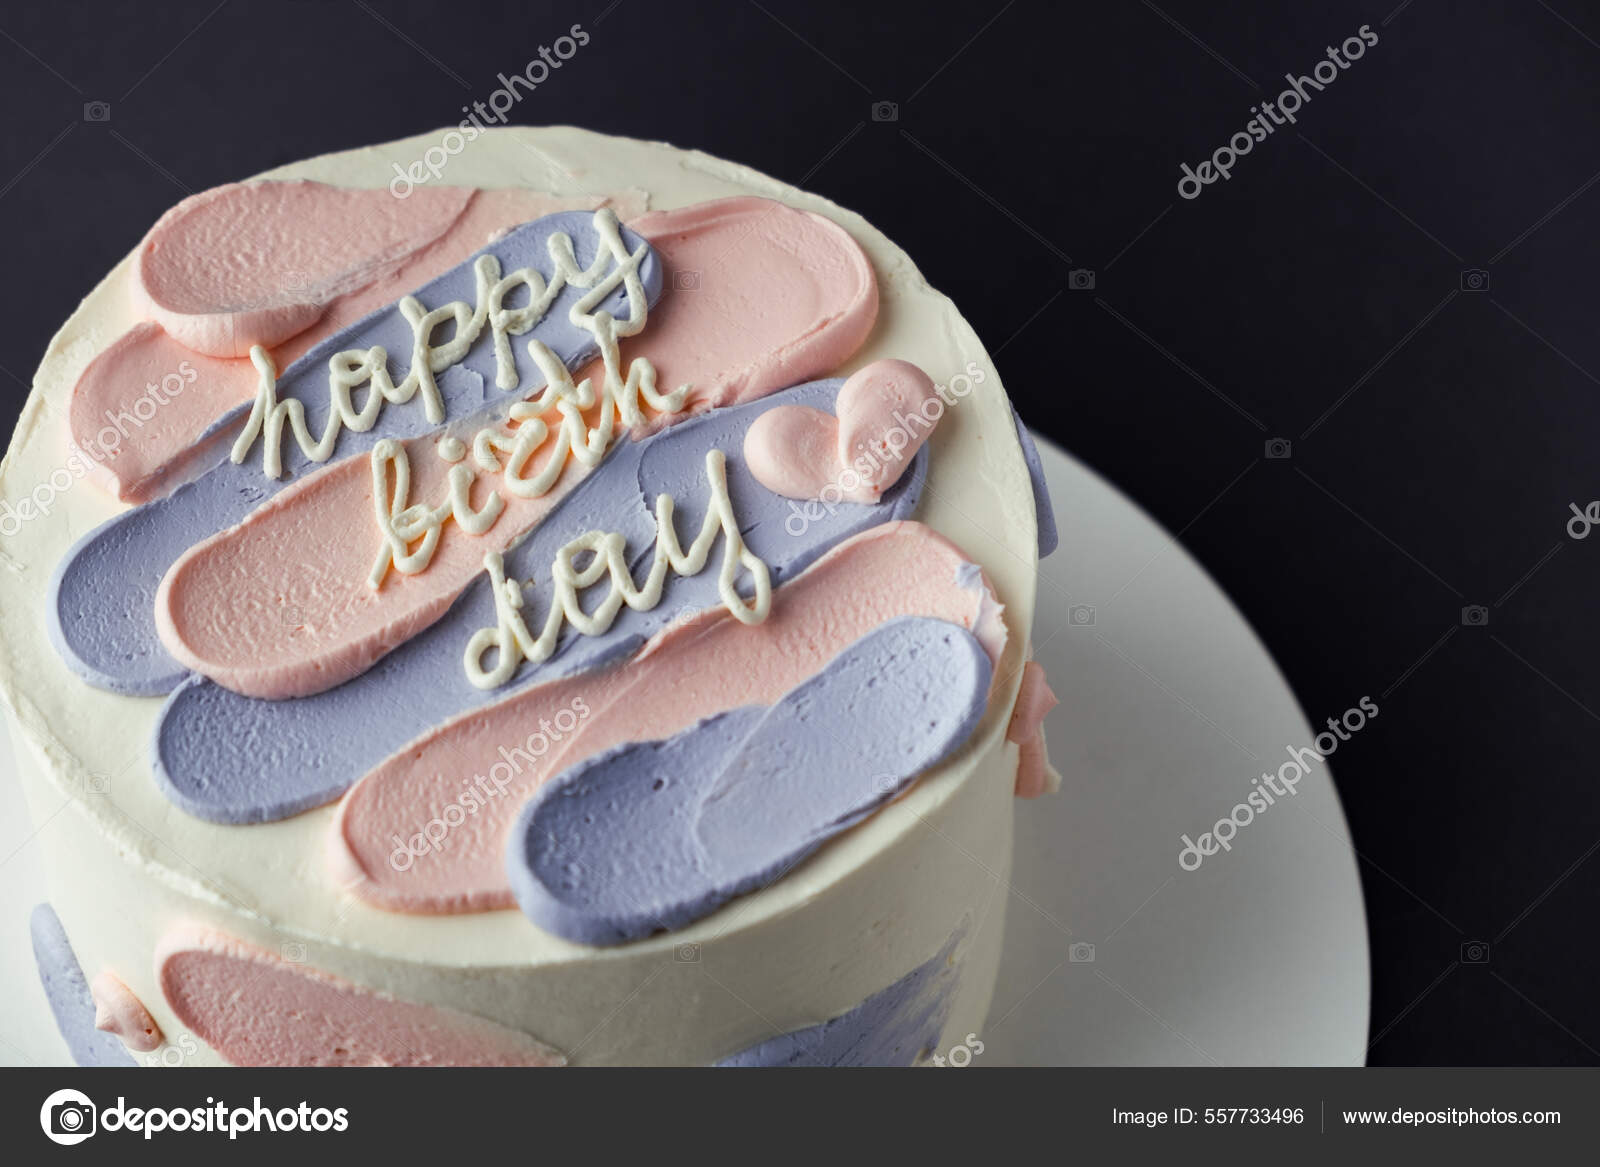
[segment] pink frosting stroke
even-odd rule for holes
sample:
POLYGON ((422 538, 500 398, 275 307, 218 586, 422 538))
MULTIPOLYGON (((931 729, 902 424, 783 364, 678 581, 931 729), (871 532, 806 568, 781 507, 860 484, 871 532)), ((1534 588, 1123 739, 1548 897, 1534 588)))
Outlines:
POLYGON ((169 930, 157 945, 156 964, 163 995, 180 1020, 231 1064, 257 1066, 547 1066, 565 1064, 562 1054, 524 1033, 456 1010, 400 1001, 198 925, 180 924, 169 930))
POLYGON ((110 972, 101 972, 91 984, 89 989, 96 1008, 95 1023, 97 1029, 117 1035, 129 1049, 139 1052, 150 1052, 160 1047, 164 1040, 160 1027, 137 997, 120 979, 110 972))
POLYGON ((1043 667, 1036 661, 1029 661, 1024 668, 1019 690, 1007 732, 1007 740, 1019 745, 1019 761, 1015 790, 1016 796, 1029 799, 1060 790, 1061 776, 1050 766, 1043 728, 1044 717, 1060 702, 1049 686, 1043 667))
POLYGON ((146 314, 189 350, 219 357, 245 357, 253 345, 274 346, 314 324, 331 302, 394 270, 406 257, 444 234, 467 207, 473 191, 455 187, 422 187, 402 201, 385 190, 346 189, 313 182, 254 181, 216 187, 185 199, 162 216, 142 241, 135 262, 137 300, 146 314))
POLYGON ((608 670, 547 682, 431 730, 362 779, 341 802, 330 842, 335 878, 378 907, 418 913, 466 912, 514 906, 504 867, 504 837, 525 800, 542 781, 581 760, 623 743, 665 738, 709 716, 740 706, 771 703, 822 668, 846 647, 890 619, 911 614, 943 619, 971 630, 997 665, 1007 639, 1000 608, 981 575, 954 545, 920 523, 894 521, 841 543, 800 576, 775 590, 770 616, 758 626, 742 625, 723 608, 706 611, 652 638, 637 656, 608 670), (441 834, 428 826, 435 819, 449 828, 441 834))
POLYGON ((204 455, 216 453, 233 435, 219 435, 203 445, 197 440, 210 423, 254 394, 256 378, 249 361, 208 356, 183 347, 152 320, 135 325, 91 361, 74 388, 69 404, 69 430, 74 445, 86 454, 92 482, 126 502, 141 502, 160 494, 168 483, 180 481, 187 467, 213 462, 204 455))
MULTIPOLYGON (((278 493, 245 521, 194 546, 169 569, 156 598, 156 621, 164 646, 179 662, 237 693, 273 699, 315 694, 350 679, 441 617, 462 589, 482 571, 483 559, 538 523, 589 471, 574 458, 548 493, 528 500, 508 495, 496 525, 479 537, 447 525, 427 570, 413 576, 392 572, 379 591, 366 583, 381 542, 375 519, 370 459, 362 456, 332 464, 278 493)), ((662 388, 694 385, 686 412, 651 419, 641 431, 711 408, 738 404, 826 373, 841 364, 863 342, 875 318, 878 294, 869 263, 849 235, 826 219, 759 198, 738 198, 645 216, 630 225, 653 244, 665 262, 667 289, 643 333, 621 345, 624 361, 643 354, 655 364, 662 388)), ((434 451, 435 436, 405 442, 412 469, 412 501, 443 498, 447 465, 434 451)), ((496 478, 485 473, 473 491, 472 506, 481 506, 496 478)), ((601 377, 598 364, 576 375, 601 377)))
POLYGON ((762 414, 750 427, 743 446, 747 465, 758 482, 776 493, 793 499, 819 499, 831 485, 842 499, 867 504, 875 503, 898 479, 931 434, 944 409, 931 379, 917 366, 904 360, 877 360, 853 374, 840 389, 833 416, 809 406, 785 405, 762 414))
MULTIPOLYGON (((74 443, 87 453, 92 479, 123 501, 137 503, 160 495, 183 480, 185 470, 215 447, 195 445, 200 435, 228 410, 253 398, 258 375, 248 358, 208 356, 185 346, 153 320, 136 325, 92 361, 74 387, 68 423, 74 443)), ((322 306, 312 324, 271 348, 277 368, 283 370, 319 342, 463 262, 503 230, 560 211, 611 205, 625 221, 644 212, 644 197, 635 191, 616 196, 564 198, 515 189, 465 192, 466 205, 441 236, 419 238, 397 264, 368 264, 370 281, 322 306)), ((338 226, 335 216, 361 207, 347 196, 388 192, 352 192, 315 183, 297 185, 299 210, 320 209, 307 229, 328 230, 338 226)), ((220 188, 236 199, 248 199, 253 183, 220 188)), ((214 442, 232 441, 232 428, 214 442)), ((274 269, 280 281, 288 273, 274 269)))

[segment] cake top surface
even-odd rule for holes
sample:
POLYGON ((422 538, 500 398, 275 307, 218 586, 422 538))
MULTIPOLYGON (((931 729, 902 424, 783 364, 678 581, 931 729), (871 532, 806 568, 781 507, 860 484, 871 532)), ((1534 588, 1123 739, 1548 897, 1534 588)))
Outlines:
MULTIPOLYGON (((456 552, 468 542, 452 529, 417 563, 417 542, 429 543, 429 525, 405 505, 399 479, 410 472, 404 444, 418 439, 383 437, 381 423, 373 435, 372 472, 384 472, 393 506, 379 507, 375 522, 388 533, 387 549, 374 566, 370 538, 348 539, 352 525, 365 533, 373 522, 369 482, 367 510, 353 514, 336 506, 336 474, 324 473, 287 487, 237 528, 238 516, 209 517, 210 529, 190 531, 216 540, 197 544, 163 584, 164 595, 177 596, 159 633, 182 663, 224 683, 204 711, 211 721, 178 722, 177 712, 205 704, 182 686, 166 705, 148 695, 173 682, 133 669, 118 693, 84 684, 52 646, 39 614, 50 573, 88 533, 127 509, 85 479, 89 465, 68 463, 73 391, 95 360, 115 345, 145 343, 138 329, 153 317, 191 347, 198 361, 240 361, 254 344, 287 346, 280 384, 291 386, 297 370, 320 365, 326 355, 319 347, 305 365, 293 365, 306 300, 332 303, 351 295, 375 316, 353 321, 327 350, 364 347, 375 340, 358 332, 399 320, 390 306, 412 286, 391 287, 384 280, 405 278, 396 258, 401 228, 390 222, 375 223, 361 250, 367 270, 324 247, 303 257, 305 285, 289 304, 260 273, 222 274, 191 282, 179 278, 183 248, 225 237, 230 229, 213 206, 210 218, 190 216, 159 237, 165 247, 141 249, 111 273, 64 326, 49 348, 0 475, 0 499, 34 499, 38 513, 5 539, 0 574, 0 686, 30 748, 44 755, 77 813, 90 815, 113 846, 177 888, 287 929, 360 947, 406 955, 447 953, 447 960, 474 965, 567 959, 574 950, 566 939, 532 928, 519 913, 397 915, 356 900, 330 880, 325 860, 329 837, 342 841, 346 874, 365 860, 367 876, 382 875, 370 851, 385 822, 372 808, 392 804, 395 790, 406 789, 435 809, 449 790, 426 791, 414 776, 334 808, 326 799, 343 791, 295 789, 272 802, 273 766, 219 794, 229 777, 205 770, 213 728, 236 717, 216 713, 233 693, 278 701, 304 697, 309 710, 321 694, 372 689, 367 670, 394 646, 394 628, 403 627, 415 658, 431 627, 463 583, 488 562, 480 545, 456 552), (350 571, 371 572, 364 582, 385 606, 383 620, 341 622, 340 637, 322 637, 313 645, 289 643, 303 613, 266 615, 231 602, 230 578, 264 578, 287 559, 281 549, 315 539, 317 563, 332 563, 351 544, 350 571), (198 758, 192 804, 171 796, 181 788, 181 766, 198 758), (255 532, 272 521, 284 532, 277 544, 255 532), (138 272, 145 299, 125 294, 138 272), (233 637, 206 636, 221 624, 237 631, 233 637), (362 679, 343 690, 328 687, 350 676, 362 679), (185 626, 184 612, 209 614, 185 626), (254 533, 253 542, 236 536, 245 527, 254 533), (157 766, 151 767, 150 741, 154 740, 157 766)), ((571 660, 605 662, 610 654, 647 646, 645 658, 671 662, 719 625, 747 619, 762 598, 757 578, 768 571, 780 582, 810 571, 841 571, 827 553, 839 540, 871 536, 870 572, 861 579, 903 589, 922 586, 923 579, 893 579, 897 561, 889 551, 904 545, 894 521, 911 516, 978 566, 1003 607, 1010 637, 996 623, 987 639, 980 628, 996 614, 975 609, 961 613, 990 650, 995 696, 969 741, 907 793, 799 869, 752 897, 737 926, 755 928, 872 858, 959 787, 969 752, 983 749, 1004 731, 1019 680, 1034 597, 1036 538, 1031 487, 1004 390, 980 343, 947 299, 928 288, 905 254, 859 217, 751 171, 702 154, 566 128, 493 130, 450 156, 439 181, 408 190, 405 230, 431 247, 458 191, 491 191, 472 205, 510 216, 515 199, 545 200, 536 209, 558 215, 493 240, 490 250, 511 264, 520 245, 551 253, 548 234, 524 237, 541 223, 556 222, 575 243, 583 261, 573 263, 573 299, 581 289, 578 273, 598 247, 612 247, 619 272, 636 256, 633 274, 593 293, 596 305, 604 296, 608 320, 622 320, 653 293, 660 297, 663 274, 632 227, 649 234, 653 223, 661 248, 703 226, 707 212, 684 210, 711 203, 717 216, 810 215, 793 220, 794 232, 811 232, 822 245, 831 230, 864 253, 876 280, 876 315, 866 317, 871 334, 850 336, 851 320, 862 318, 864 291, 850 291, 848 264, 842 261, 843 307, 820 313, 827 327, 791 322, 807 338, 834 336, 839 349, 813 346, 805 353, 820 377, 810 395, 736 419, 737 409, 659 429, 670 414, 739 403, 741 390, 779 372, 761 369, 758 355, 775 347, 771 337, 741 322, 723 341, 732 344, 746 331, 753 356, 732 361, 721 377, 696 376, 681 393, 667 380, 642 389, 631 374, 601 385, 603 405, 628 413, 622 390, 633 386, 638 439, 623 448, 639 465, 619 468, 615 452, 578 494, 594 512, 615 516, 621 503, 611 496, 625 469, 644 496, 671 495, 683 514, 677 525, 685 545, 703 528, 712 567, 666 574, 649 606, 627 606, 604 628, 580 605, 567 611, 568 639, 581 632, 582 643, 562 650, 571 660), (782 510, 780 497, 809 498, 817 486, 818 451, 831 442, 851 443, 851 417, 871 412, 872 392, 907 391, 910 375, 888 363, 909 360, 942 385, 964 377, 967 389, 942 413, 926 454, 907 453, 907 471, 875 492, 872 482, 851 484, 865 498, 809 518, 803 506, 782 510), (753 499, 760 495, 775 509, 769 532, 791 514, 788 538, 764 541, 751 533, 749 515, 712 522, 718 498, 753 499), (849 525, 849 516, 870 509, 886 526, 874 532, 849 525), (737 450, 732 478, 721 484, 716 454, 725 449, 737 450), (712 203, 749 196, 775 201, 792 210, 767 212, 754 203, 712 203), (719 573, 710 547, 720 537, 735 568, 719 573), (841 379, 870 368, 876 378, 841 379), (678 612, 701 612, 685 620, 678 612)), ((491 692, 508 681, 506 664, 515 646, 525 671, 545 668, 551 685, 562 679, 561 655, 542 665, 536 625, 518 639, 514 610, 508 615, 505 573, 495 578, 495 587, 483 586, 487 617, 478 622, 483 650, 462 667, 459 640, 434 655, 453 663, 430 674, 429 693, 456 686, 465 695, 427 716, 422 725, 449 726, 451 718, 472 708, 470 691, 491 692)), ((434 134, 295 164, 266 175, 272 197, 292 202, 304 193, 292 180, 309 180, 351 190, 350 199, 390 185, 441 139, 434 134)), ((480 359, 440 360, 437 381, 440 408, 463 392, 487 403, 505 372, 484 350, 480 359)), ((293 464, 296 438, 272 434, 270 409, 232 451, 247 455, 227 464, 269 472, 273 446, 293 464)), ((114 487, 128 497, 195 498, 205 478, 173 494, 162 474, 182 475, 193 468, 174 464, 136 475, 119 459, 114 487)), ((603 540, 562 561, 562 545, 546 546, 535 536, 506 551, 506 564, 521 555, 529 566, 565 562, 572 572, 601 559, 603 540)), ((708 303, 718 294, 716 255, 703 268, 675 270, 666 295, 683 300, 703 290, 708 303)), ((560 351, 587 338, 540 324, 532 333, 558 359, 542 369, 552 387, 580 354, 560 351)), ((484 430, 450 428, 436 440, 440 463, 470 468, 468 453, 484 430)), ((327 766, 363 722, 331 720, 320 726, 318 767, 327 766)), ((647 323, 635 349, 667 370, 674 368, 673 329, 664 330, 656 349, 647 323)), ((443 911, 479 886, 464 868, 427 911, 443 911)), ((629 549, 649 546, 648 507, 635 507, 646 525, 621 523, 629 549)), ((715 746, 719 749, 760 750, 761 735, 753 727, 715 746)), ((469 505, 450 516, 464 530, 474 521, 490 532, 500 516, 474 513, 469 505)), ((715 916, 649 943, 671 945, 719 924, 715 916)), ((740 650, 737 635, 718 633, 736 656, 706 657, 707 667, 727 672, 740 650)), ((465 738, 440 731, 417 749, 459 749, 465 738)), ((75 659, 78 668, 101 668, 101 683, 123 667, 109 651, 98 665, 75 659)), ((683 680, 666 668, 652 683, 681 695, 683 680)), ((154 528, 118 550, 136 554, 161 532, 154 528)), ((297 729, 281 720, 259 726, 267 737, 297 729)), ((918 653, 939 641, 924 630, 915 634, 918 653)), ((787 684, 751 695, 765 704, 775 700, 787 684)), ((82 576, 114 587, 113 573, 107 569, 82 576)), ((972 655, 952 646, 948 669, 972 655)), ((363 457, 359 471, 346 477, 354 492, 368 461, 363 457)), ((529 495, 534 502, 508 496, 508 508, 535 504, 540 495, 529 495)), ((316 434, 307 432, 298 453, 308 456, 316 434)), ((662 562, 686 568, 694 565, 661 552, 662 562)), ((627 777, 626 763, 608 764, 610 775, 627 777)), ((771 220, 762 237, 787 238, 771 220)), ((893 643, 895 652, 909 651, 906 631, 893 643)), ((414 680, 397 692, 408 698, 422 687, 414 680)), ((490 898, 474 907, 505 907, 509 901, 490 898)), ((375 760, 366 757, 349 763, 361 773, 375 760)), ((449 296, 420 297, 430 310, 449 296)), ((510 456, 511 444, 495 447, 492 434, 487 448, 510 456)), ((705 734, 685 750, 710 749, 705 734)), ((819 312, 809 292, 794 299, 819 312)), ((549 598, 529 602, 543 617, 549 598)), ((607 375, 623 372, 619 362, 607 362, 607 375)), ((265 238, 255 247, 271 251, 276 241, 265 238)), ((613 589, 622 587, 622 574, 612 571, 613 589)), ((594 940, 575 925, 574 939, 594 940)), ((982 672, 981 684, 986 694, 991 675, 982 672)), ((491 452, 481 464, 503 462, 491 452)), ((470 304, 470 287, 456 294, 470 304)), ((580 449, 569 465, 584 463, 580 449)), ((174 441, 174 459, 185 446, 174 441)), ((398 336, 387 347, 405 346, 398 336)))

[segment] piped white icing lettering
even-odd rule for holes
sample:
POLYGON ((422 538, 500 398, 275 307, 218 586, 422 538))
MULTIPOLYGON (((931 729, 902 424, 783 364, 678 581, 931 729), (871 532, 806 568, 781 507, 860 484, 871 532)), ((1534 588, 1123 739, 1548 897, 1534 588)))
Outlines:
MULTIPOLYGON (((402 298, 397 306, 412 330, 413 342, 409 373, 396 385, 388 371, 386 350, 381 346, 337 353, 328 361, 330 409, 321 436, 313 437, 306 422, 304 404, 295 399, 277 400, 276 369, 268 351, 258 344, 249 353, 259 375, 257 394, 245 426, 231 450, 231 461, 242 463, 259 437, 263 442, 263 471, 273 479, 282 476, 282 432, 287 428, 305 456, 314 463, 328 461, 344 428, 363 433, 373 427, 385 402, 402 405, 421 393, 427 418, 435 426, 446 419, 434 376, 462 360, 487 324, 492 333, 496 362, 496 385, 505 391, 517 388, 520 379, 509 339, 533 328, 568 285, 588 289, 568 313, 572 323, 594 332, 608 358, 608 383, 616 352, 616 338, 634 335, 644 327, 648 307, 639 268, 649 249, 645 243, 631 253, 623 242, 615 212, 603 207, 593 217, 601 248, 589 268, 579 267, 570 236, 557 232, 547 241, 553 269, 549 280, 530 266, 503 275, 493 254, 481 255, 474 265, 476 306, 457 300, 430 311, 412 295, 402 298), (604 311, 593 311, 621 284, 629 300, 629 319, 620 323, 604 311), (503 303, 516 287, 527 286, 530 302, 516 309, 503 303), (435 345, 432 336, 447 320, 455 325, 450 339, 435 345), (368 395, 359 409, 354 404, 353 391, 366 384, 368 395)), ((647 402, 654 398, 654 373, 647 363, 637 384, 630 368, 629 385, 639 384, 647 402)))
POLYGON ((743 624, 759 624, 767 618, 771 607, 771 584, 768 566, 744 545, 728 492, 723 452, 714 448, 706 454, 706 470, 711 489, 702 529, 686 552, 682 547, 673 521, 674 503, 668 494, 659 495, 656 504, 657 535, 653 560, 643 585, 636 585, 626 559, 626 542, 622 534, 591 531, 562 546, 550 568, 555 592, 541 634, 533 637, 523 616, 524 597, 521 585, 506 578, 501 554, 491 552, 484 561, 494 594, 497 627, 481 629, 470 638, 463 657, 468 680, 479 689, 494 689, 509 680, 524 660, 538 664, 554 653, 563 624, 570 623, 581 635, 599 635, 608 630, 624 603, 634 610, 650 610, 660 602, 668 569, 685 576, 698 574, 705 566, 719 533, 724 537, 724 551, 719 573, 719 594, 728 611, 743 624), (585 611, 578 594, 604 577, 609 579, 610 591, 592 612, 585 611), (748 602, 735 586, 741 568, 749 572, 755 589, 748 602), (586 567, 578 569, 573 561, 584 553, 592 553, 586 567), (493 666, 485 669, 483 660, 492 648, 497 654, 493 666))
MULTIPOLYGON (((644 421, 640 400, 657 412, 681 411, 691 389, 687 384, 663 395, 656 389, 656 372, 648 358, 636 358, 622 374, 619 338, 634 335, 644 327, 649 309, 636 270, 643 248, 633 256, 628 286, 630 319, 620 324, 607 312, 587 312, 597 301, 593 291, 572 308, 571 321, 594 335, 603 363, 605 379, 599 396, 600 412, 594 427, 587 426, 582 413, 596 405, 596 393, 589 378, 575 384, 563 361, 542 342, 530 339, 526 349, 543 376, 545 387, 534 400, 515 403, 510 410, 508 427, 486 426, 475 435, 470 449, 479 469, 502 474, 502 489, 522 499, 546 494, 565 470, 569 455, 590 469, 597 465, 616 436, 618 420, 627 428, 644 421), (545 416, 552 412, 559 414, 548 456, 531 475, 526 468, 553 432, 545 416)), ((411 471, 404 445, 386 438, 371 453, 375 505, 383 546, 368 578, 369 587, 380 588, 392 564, 401 574, 417 574, 429 566, 447 520, 453 518, 466 533, 480 536, 492 527, 505 505, 501 494, 492 490, 481 508, 474 511, 469 500, 476 473, 465 465, 451 465, 446 498, 435 505, 406 506, 411 471)), ((516 388, 516 371, 505 336, 526 331, 538 316, 494 328, 501 388, 516 388)), ((463 442, 449 436, 436 448, 443 461, 459 464, 465 456, 463 442)))
POLYGON ((385 544, 369 578, 370 587, 380 586, 391 564, 403 574, 414 574, 425 569, 440 539, 444 522, 452 517, 467 534, 480 535, 490 528, 504 508, 504 499, 492 491, 481 508, 472 508, 469 495, 476 475, 469 467, 459 464, 452 466, 447 476, 447 499, 433 508, 425 504, 408 505, 411 475, 409 459, 402 444, 394 439, 383 439, 374 447, 371 458, 374 497, 378 524, 385 544), (422 542, 414 550, 407 550, 418 538, 422 542))

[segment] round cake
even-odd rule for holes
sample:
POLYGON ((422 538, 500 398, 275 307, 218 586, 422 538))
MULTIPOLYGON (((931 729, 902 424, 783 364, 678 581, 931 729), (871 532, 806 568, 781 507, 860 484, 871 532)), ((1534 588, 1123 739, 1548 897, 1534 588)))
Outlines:
POLYGON ((1028 656, 1038 557, 1056 542, 1036 456, 982 343, 881 230, 825 200, 707 154, 571 129, 463 126, 295 164, 183 200, 84 301, 48 347, 0 475, 0 690, 52 897, 32 917, 40 973, 68 1049, 79 1064, 452 1065, 915 1065, 982 1032, 1001 950, 1016 800, 1056 788, 1039 726, 1054 697, 1028 656))

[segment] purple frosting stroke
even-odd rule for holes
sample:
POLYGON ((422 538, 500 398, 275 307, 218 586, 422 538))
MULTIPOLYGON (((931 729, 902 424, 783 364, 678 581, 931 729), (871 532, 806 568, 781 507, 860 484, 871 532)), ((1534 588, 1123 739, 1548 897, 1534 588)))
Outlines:
MULTIPOLYGON (((538 664, 524 663, 508 684, 488 692, 473 687, 463 670, 463 650, 474 632, 497 622, 488 580, 481 574, 439 621, 373 665, 365 674, 323 693, 281 702, 239 695, 195 675, 171 694, 157 723, 152 747, 155 777, 173 803, 197 817, 228 824, 279 820, 333 800, 381 761, 427 730, 458 714, 503 700, 518 687, 605 666, 626 657, 687 610, 700 611, 719 605, 716 565, 720 547, 704 571, 693 577, 668 576, 661 602, 649 612, 623 607, 607 633, 589 638, 567 628, 553 657, 538 664)), ((710 492, 704 458, 713 447, 724 451, 729 494, 747 547, 768 564, 774 587, 795 576, 837 543, 883 522, 908 518, 916 507, 926 473, 928 450, 920 449, 902 477, 875 505, 841 503, 826 507, 797 534, 785 527, 793 514, 792 503, 761 486, 743 463, 743 435, 757 416, 780 405, 799 404, 832 411, 842 379, 814 382, 753 402, 692 417, 638 442, 623 441, 504 559, 507 578, 541 580, 527 595, 536 612, 547 612, 549 568, 560 546, 595 528, 625 534, 636 580, 644 575, 655 541, 654 499, 662 491, 674 497, 676 527, 686 543, 701 526, 710 492)))
POLYGON ((956 954, 967 927, 963 924, 934 957, 844 1014, 825 1022, 765 1040, 716 1063, 720 1067, 910 1067, 934 1053, 949 1017, 959 985, 961 966, 956 954))
POLYGON ((95 1027, 96 1009, 89 986, 58 917, 50 904, 40 904, 34 908, 30 918, 30 933, 40 980, 61 1034, 77 1064, 86 1067, 130 1067, 138 1065, 119 1038, 95 1027))
POLYGON ((1038 451, 1030 432, 1013 406, 1014 424, 1028 470, 1035 507, 1038 536, 1038 558, 1044 559, 1054 552, 1058 545, 1058 534, 1053 509, 1038 451))
MULTIPOLYGON (((157 588, 170 566, 194 544, 243 520, 262 503, 308 471, 371 448, 382 438, 404 439, 434 431, 419 397, 403 406, 385 404, 374 427, 361 434, 345 427, 329 463, 312 463, 286 434, 283 443, 283 477, 273 480, 263 472, 259 441, 241 464, 228 460, 229 443, 219 438, 238 430, 252 405, 240 405, 213 424, 196 444, 217 449, 215 466, 170 494, 120 515, 80 539, 59 564, 50 582, 47 617, 50 640, 72 670, 94 686, 125 694, 144 696, 168 693, 189 673, 165 651, 156 630, 154 607, 157 588)), ((577 262, 586 266, 594 261, 601 243, 588 212, 561 212, 518 228, 413 293, 430 309, 455 301, 476 302, 474 263, 479 254, 494 254, 506 273, 525 267, 543 270, 549 264, 548 239, 559 231, 571 237, 577 262)), ((311 434, 322 434, 330 408, 327 380, 328 358, 342 351, 382 346, 390 355, 390 367, 412 351, 412 330, 396 307, 390 304, 315 346, 280 375, 277 385, 279 400, 300 399, 311 434)), ((447 424, 483 412, 485 423, 542 385, 536 369, 520 367, 520 388, 506 392, 495 387, 495 359, 490 331, 486 326, 462 362, 437 376, 447 424)), ((568 285, 528 335, 547 344, 569 368, 576 369, 598 353, 592 334, 569 321, 569 311, 587 290, 568 285)), ((662 289, 662 266, 651 249, 639 267, 647 301, 654 305, 662 289)), ((620 285, 596 307, 622 319, 628 315, 627 292, 620 285)), ((649 244, 625 227, 620 236, 631 251, 649 244)))
POLYGON ((523 912, 541 928, 571 940, 598 945, 623 943, 699 920, 736 896, 767 886, 836 834, 864 820, 967 740, 983 714, 993 671, 980 643, 960 625, 923 617, 901 617, 863 636, 771 707, 747 706, 714 716, 666 740, 620 745, 564 771, 539 788, 510 831, 507 862, 511 887, 523 912))

